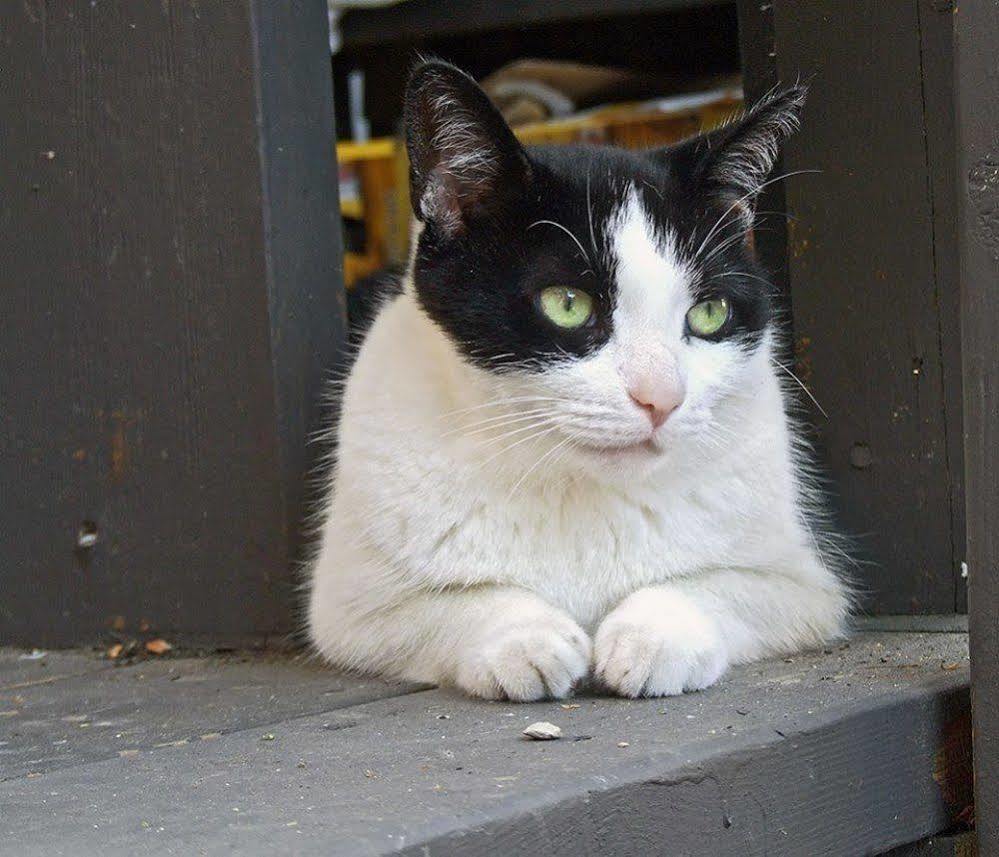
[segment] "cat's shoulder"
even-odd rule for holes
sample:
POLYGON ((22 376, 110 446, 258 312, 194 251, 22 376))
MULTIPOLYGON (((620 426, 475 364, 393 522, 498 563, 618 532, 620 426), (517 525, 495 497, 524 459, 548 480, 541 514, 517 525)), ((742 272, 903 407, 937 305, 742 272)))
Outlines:
POLYGON ((403 284, 404 270, 398 266, 389 266, 356 281, 347 291, 347 308, 349 339, 355 346, 361 344, 381 311, 403 293, 403 284))

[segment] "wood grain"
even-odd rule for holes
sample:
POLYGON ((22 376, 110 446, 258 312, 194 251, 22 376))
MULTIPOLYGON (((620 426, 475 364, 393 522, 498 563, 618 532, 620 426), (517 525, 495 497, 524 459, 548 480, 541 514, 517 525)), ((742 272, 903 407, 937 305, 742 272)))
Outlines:
POLYGON ((149 851, 151 841, 184 854, 297 855, 514 855, 630 857, 634 855, 840 857, 876 854, 951 826, 970 785, 967 649, 965 634, 859 634, 848 646, 740 667, 709 691, 661 700, 625 700, 583 693, 569 703, 495 704, 440 689, 378 699, 392 688, 303 667, 254 659, 169 660, 108 671, 87 692, 71 681, 25 693, 19 715, 0 719, 0 739, 15 771, 44 753, 35 777, 0 778, 3 843, 12 854, 134 854, 149 851), (520 731, 538 720, 553 722, 564 731, 559 741, 527 742, 520 731), (65 711, 89 720, 64 721, 65 711))
MULTIPOLYGON (((4 370, 0 388, 0 492, 5 552, 0 639, 42 645, 93 640, 121 616, 127 630, 199 635, 221 642, 262 638, 290 630, 293 610, 291 566, 307 430, 322 371, 333 361, 342 310, 335 298, 338 252, 329 212, 334 212, 330 89, 315 86, 285 109, 274 90, 275 73, 319 75, 326 67, 323 34, 259 51, 256 27, 263 22, 246 3, 17 3, 7 13, 3 36, 9 57, 2 109, 6 126, 0 223, 3 227, 0 357, 4 370), (78 547, 78 532, 92 526, 93 546, 78 547)), ((296 4, 324 27, 322 2, 296 4)))
POLYGON ((952 405, 957 366, 954 323, 953 232, 946 223, 954 198, 948 188, 946 87, 950 17, 918 3, 886 4, 870 1, 847 4, 777 3, 773 6, 777 69, 781 80, 805 79, 811 86, 803 131, 788 143, 784 168, 822 172, 788 178, 785 188, 789 220, 789 264, 798 373, 830 416, 813 415, 820 449, 831 474, 836 508, 869 564, 857 570, 868 610, 895 614, 952 612, 959 600, 961 478, 953 471, 959 460, 960 417, 952 405))
POLYGON ((976 819, 980 855, 987 857, 999 854, 999 730, 995 716, 999 706, 999 469, 999 299, 999 90, 994 49, 999 37, 999 6, 994 3, 961 3, 955 14, 956 92, 958 119, 958 195, 960 219, 961 323, 964 369, 964 419, 971 652, 974 715, 976 819))

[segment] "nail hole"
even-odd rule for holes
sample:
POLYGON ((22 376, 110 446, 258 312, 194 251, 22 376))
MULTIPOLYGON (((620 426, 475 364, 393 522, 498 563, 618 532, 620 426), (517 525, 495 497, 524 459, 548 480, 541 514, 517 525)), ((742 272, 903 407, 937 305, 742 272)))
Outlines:
POLYGON ((98 530, 97 525, 93 521, 85 520, 80 524, 77 535, 77 547, 83 549, 88 549, 93 547, 98 541, 98 530))
POLYGON ((860 443, 855 443, 850 450, 850 462, 852 467, 863 470, 869 468, 873 462, 873 455, 871 449, 866 444, 860 443))

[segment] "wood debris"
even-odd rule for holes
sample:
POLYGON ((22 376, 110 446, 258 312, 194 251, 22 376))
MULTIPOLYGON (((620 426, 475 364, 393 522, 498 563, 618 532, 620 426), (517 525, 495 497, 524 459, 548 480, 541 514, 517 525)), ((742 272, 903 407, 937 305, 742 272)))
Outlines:
POLYGON ((172 650, 173 646, 168 642, 160 637, 156 639, 150 640, 145 643, 145 650, 149 653, 155 655, 162 655, 172 650))

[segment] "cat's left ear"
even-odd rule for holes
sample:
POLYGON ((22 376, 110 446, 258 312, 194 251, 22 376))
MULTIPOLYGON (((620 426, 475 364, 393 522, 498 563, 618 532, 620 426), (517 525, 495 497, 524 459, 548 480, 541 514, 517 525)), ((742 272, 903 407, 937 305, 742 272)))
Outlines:
POLYGON ((784 141, 798 130, 807 92, 806 87, 799 84, 783 90, 776 90, 761 99, 740 117, 713 131, 651 154, 654 159, 669 163, 679 177, 689 177, 701 187, 737 199, 745 199, 747 210, 751 210, 755 197, 772 171, 784 141))
POLYGON ((471 77, 448 63, 434 60, 422 63, 411 73, 404 103, 407 148, 410 162, 410 186, 413 209, 417 219, 435 225, 448 235, 457 235, 473 223, 490 217, 515 204, 526 188, 530 175, 530 166, 524 150, 498 111, 471 77))

